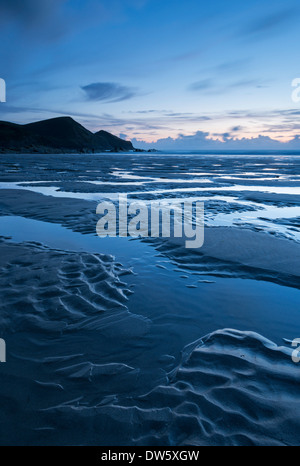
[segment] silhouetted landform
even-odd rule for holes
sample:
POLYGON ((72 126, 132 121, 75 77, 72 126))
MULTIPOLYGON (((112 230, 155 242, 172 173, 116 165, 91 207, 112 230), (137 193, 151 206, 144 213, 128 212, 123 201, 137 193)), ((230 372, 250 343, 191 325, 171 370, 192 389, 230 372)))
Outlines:
POLYGON ((0 121, 0 153, 7 153, 11 152, 26 153, 90 153, 108 151, 114 152, 129 151, 133 151, 134 148, 131 142, 121 139, 114 135, 102 130, 96 133, 92 133, 70 117, 59 117, 28 124, 21 125, 3 121, 0 121))
POLYGON ((144 152, 151 153, 156 153, 160 152, 160 151, 153 148, 151 149, 147 149, 149 150, 139 148, 135 148, 134 150, 135 152, 139 152, 146 153, 144 152))

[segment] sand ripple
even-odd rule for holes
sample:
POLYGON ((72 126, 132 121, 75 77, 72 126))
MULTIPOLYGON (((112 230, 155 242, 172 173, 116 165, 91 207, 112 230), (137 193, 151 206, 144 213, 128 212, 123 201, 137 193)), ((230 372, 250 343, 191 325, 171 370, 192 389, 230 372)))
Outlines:
MULTIPOLYGON (((147 394, 137 397, 119 398, 111 395, 96 405, 90 401, 85 403, 78 399, 48 408, 42 412, 44 424, 53 429, 58 424, 64 441, 68 441, 68 424, 74 422, 82 427, 80 441, 85 444, 184 445, 298 445, 300 421, 296 415, 300 407, 300 377, 299 368, 291 361, 291 348, 281 347, 253 332, 243 332, 231 329, 224 329, 212 333, 189 345, 184 349, 181 363, 169 375, 169 382, 158 386, 147 394)), ((87 377, 87 367, 66 369, 67 375, 87 377)), ((132 368, 116 367, 118 372, 132 374, 132 368)), ((73 429, 72 443, 80 442, 73 429)), ((101 367, 99 374, 104 374, 101 367)))

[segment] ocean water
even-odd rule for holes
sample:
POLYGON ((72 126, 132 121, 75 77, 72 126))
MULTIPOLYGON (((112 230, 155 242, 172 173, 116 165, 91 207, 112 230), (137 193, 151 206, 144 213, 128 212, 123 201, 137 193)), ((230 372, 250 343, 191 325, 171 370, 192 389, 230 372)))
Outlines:
POLYGON ((1 156, 0 201, 1 294, 0 337, 6 340, 7 362, 0 365, 0 443, 14 445, 65 444, 108 445, 299 445, 299 398, 300 365, 292 361, 292 340, 300 338, 299 299, 300 277, 300 157, 288 154, 140 154, 1 156), (104 199, 116 200, 119 193, 126 193, 129 200, 151 201, 194 198, 203 200, 205 211, 204 246, 198 250, 187 250, 180 241, 164 238, 99 238, 96 234, 96 205, 104 199))

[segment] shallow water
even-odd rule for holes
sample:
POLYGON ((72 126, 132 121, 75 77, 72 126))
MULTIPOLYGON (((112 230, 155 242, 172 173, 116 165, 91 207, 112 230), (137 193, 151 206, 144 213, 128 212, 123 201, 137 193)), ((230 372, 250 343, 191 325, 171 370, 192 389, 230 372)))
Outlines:
MULTIPOLYGON (((159 312, 160 302, 168 303, 169 310, 165 309, 159 319, 164 319, 171 309, 175 320, 179 317, 185 304, 192 310, 184 317, 195 323, 197 316, 205 311, 204 322, 198 321, 202 335, 211 332, 214 328, 237 327, 241 329, 249 329, 265 335, 278 343, 283 343, 279 333, 285 328, 284 338, 291 339, 296 331, 300 334, 300 319, 297 319, 300 291, 290 288, 268 283, 229 277, 221 278, 180 269, 177 264, 170 262, 163 254, 158 254, 152 244, 126 238, 105 238, 77 233, 58 225, 20 217, 1 217, 1 235, 11 238, 10 241, 19 243, 31 241, 41 243, 49 248, 70 251, 110 254, 127 269, 134 270, 135 276, 130 280, 135 286, 136 290, 131 299, 130 311, 151 318, 159 312), (215 309, 215 303, 208 304, 207 297, 212 294, 218 296, 219 307, 215 309), (287 301, 289 305, 289 318, 282 313, 287 301), (152 293, 153 289, 160 291, 156 299, 152 293), (144 301, 145 296, 153 296, 149 303, 144 301), (205 305, 199 303, 205 299, 205 305), (267 324, 272 319, 272 326, 267 324), (144 285, 138 290, 141 283, 144 285)), ((177 355, 184 345, 180 342, 177 349, 177 355)), ((189 327, 188 334, 192 331, 189 327)))
POLYGON ((0 220, 1 276, 1 337, 7 341, 7 363, 0 366, 2 380, 0 395, 5 402, 2 408, 0 444, 141 444, 145 445, 260 444, 300 444, 299 432, 300 418, 296 415, 299 397, 299 367, 292 362, 290 341, 300 336, 299 301, 300 285, 299 270, 290 266, 299 253, 299 188, 294 180, 299 174, 300 158, 285 156, 192 156, 171 154, 111 155, 95 156, 9 156, 9 160, 2 156, 0 220), (175 242, 160 239, 100 238, 96 236, 95 202, 108 197, 117 198, 121 186, 131 199, 160 200, 165 193, 202 199, 205 203, 208 249, 190 252, 175 242), (226 250, 213 250, 214 241, 219 244, 228 226, 238 239, 238 244, 226 247, 232 252, 229 261, 226 250), (244 174, 251 185, 234 184, 244 174), (249 191, 257 193, 257 198, 248 199, 249 191), (199 179, 190 184, 187 179, 199 175, 199 179), (98 192, 106 185, 109 191, 98 192), (214 237, 208 238, 212 226, 214 237))

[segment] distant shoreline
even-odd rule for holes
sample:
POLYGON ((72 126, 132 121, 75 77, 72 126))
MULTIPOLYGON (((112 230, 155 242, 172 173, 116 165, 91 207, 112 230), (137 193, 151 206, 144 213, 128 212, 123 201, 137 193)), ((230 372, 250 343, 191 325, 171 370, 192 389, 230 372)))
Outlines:
POLYGON ((111 150, 93 151, 85 150, 81 151, 75 150, 63 150, 59 149, 55 150, 35 149, 34 150, 30 149, 17 151, 15 150, 2 150, 0 146, 0 156, 9 154, 14 155, 57 155, 61 154, 66 155, 87 155, 120 154, 126 155, 127 154, 131 155, 135 154, 148 155, 171 155, 179 156, 177 155, 188 156, 198 155, 211 156, 215 155, 218 156, 260 156, 300 156, 300 151, 296 150, 288 150, 282 151, 278 150, 274 151, 275 150, 235 151, 216 151, 194 150, 187 151, 173 150, 158 150, 154 149, 148 150, 139 149, 127 150, 111 150))

